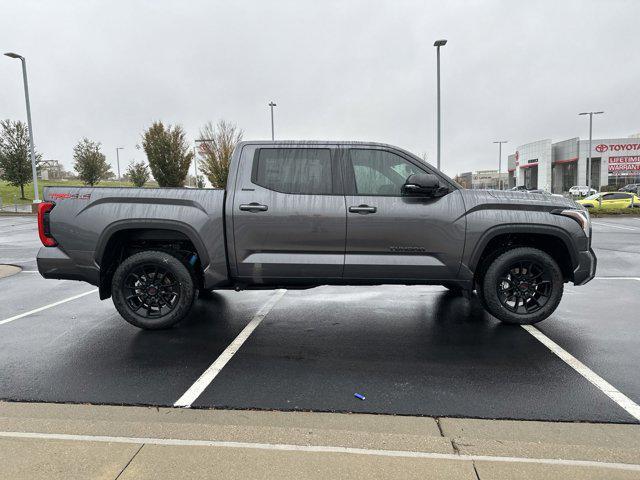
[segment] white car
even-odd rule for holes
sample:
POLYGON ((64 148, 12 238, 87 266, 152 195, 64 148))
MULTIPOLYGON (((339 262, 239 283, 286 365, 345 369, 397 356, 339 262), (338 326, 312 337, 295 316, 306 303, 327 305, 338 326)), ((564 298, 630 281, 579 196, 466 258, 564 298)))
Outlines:
POLYGON ((590 188, 587 186, 572 186, 569 190, 569 194, 575 196, 584 196, 591 195, 597 193, 597 190, 590 188))

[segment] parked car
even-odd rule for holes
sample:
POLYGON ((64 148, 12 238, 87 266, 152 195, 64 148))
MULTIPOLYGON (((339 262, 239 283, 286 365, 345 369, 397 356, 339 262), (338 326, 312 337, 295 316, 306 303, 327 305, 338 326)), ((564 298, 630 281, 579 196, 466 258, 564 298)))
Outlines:
POLYGON ((573 196, 584 196, 591 195, 597 193, 597 190, 590 188, 587 186, 572 186, 569 190, 569 194, 573 196))
POLYGON ((625 192, 606 192, 602 193, 597 193, 576 202, 582 205, 586 208, 591 209, 607 208, 616 209, 636 207, 640 207, 640 197, 634 194, 625 192))
POLYGON ((518 186, 516 186, 511 188, 512 191, 526 191, 528 190, 526 186, 522 185, 518 186))
POLYGON ((466 190, 439 171, 404 150, 384 144, 324 142, 241 142, 233 152, 226 189, 151 189, 56 186, 45 188, 38 215, 39 235, 44 245, 37 255, 38 270, 46 278, 83 280, 98 286, 101 300, 112 296, 116 309, 130 323, 141 328, 154 329, 170 327, 186 317, 199 291, 222 289, 308 288, 320 285, 438 284, 456 292, 475 290, 489 313, 506 323, 531 324, 547 318, 558 306, 566 282, 582 285, 595 277, 596 258, 591 247, 591 226, 588 212, 569 199, 518 192, 466 190))
POLYGON ((626 185, 617 191, 624 192, 638 193, 640 188, 640 183, 632 183, 634 184, 630 184, 626 185))

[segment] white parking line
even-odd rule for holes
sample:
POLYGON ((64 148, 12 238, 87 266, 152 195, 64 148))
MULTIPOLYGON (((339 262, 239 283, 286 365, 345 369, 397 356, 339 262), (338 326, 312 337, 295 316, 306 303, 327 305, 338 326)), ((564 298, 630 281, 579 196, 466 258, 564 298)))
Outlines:
POLYGON ((286 293, 286 289, 278 289, 271 297, 259 310, 249 323, 222 353, 200 377, 196 381, 174 404, 175 407, 180 407, 189 408, 193 403, 211 383, 224 367, 231 359, 252 333, 259 325, 269 312, 282 297, 286 293))
POLYGON ((417 458, 439 460, 453 460, 470 462, 479 461, 511 463, 523 463, 579 467, 602 468, 630 471, 640 471, 640 465, 636 464, 551 458, 538 458, 438 453, 406 450, 392 450, 316 445, 274 444, 266 443, 208 440, 173 439, 142 437, 106 436, 51 433, 0 431, 0 438, 11 438, 111 443, 161 445, 166 446, 235 448, 259 450, 294 452, 329 453, 377 456, 382 457, 417 458))
POLYGON ((604 226, 608 227, 621 229, 626 230, 636 231, 640 229, 636 227, 623 226, 614 224, 591 221, 593 225, 604 226))
POLYGON ((93 290, 69 297, 59 301, 40 307, 6 319, 0 321, 0 325, 2 325, 19 319, 42 311, 68 302, 88 295, 94 293, 98 291, 98 289, 93 289, 93 290))
POLYGON ((522 325, 523 328, 561 359, 627 412, 636 419, 640 421, 640 406, 617 389, 557 344, 534 326, 530 325, 522 325))
POLYGON ((640 277, 615 277, 611 276, 613 277, 594 277, 594 280, 633 280, 640 281, 640 277))

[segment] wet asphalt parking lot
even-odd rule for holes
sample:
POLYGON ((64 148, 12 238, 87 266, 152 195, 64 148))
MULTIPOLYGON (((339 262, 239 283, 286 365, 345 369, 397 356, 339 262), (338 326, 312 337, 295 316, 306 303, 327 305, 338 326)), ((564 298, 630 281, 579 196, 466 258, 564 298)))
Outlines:
POLYGON ((322 287, 301 291, 287 291, 274 305, 274 291, 219 292, 207 299, 199 299, 189 318, 175 329, 152 332, 138 330, 120 318, 110 300, 101 303, 93 286, 73 281, 44 280, 36 271, 35 255, 40 245, 34 217, 0 217, 0 264, 20 265, 23 272, 0 280, 0 400, 22 401, 169 406, 176 404, 204 408, 222 408, 360 412, 441 416, 639 423, 640 392, 640 218, 594 219, 594 249, 599 259, 597 278, 584 287, 566 286, 565 295, 556 313, 533 329, 503 325, 480 309, 477 299, 453 296, 441 287, 322 287), (353 393, 362 393, 367 399, 358 400, 353 393))

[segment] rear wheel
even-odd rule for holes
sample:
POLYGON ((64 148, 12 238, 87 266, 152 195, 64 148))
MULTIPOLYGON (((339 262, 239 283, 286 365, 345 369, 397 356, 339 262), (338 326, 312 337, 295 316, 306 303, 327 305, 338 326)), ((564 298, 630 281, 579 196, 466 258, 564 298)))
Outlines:
POLYGON ((547 318, 557 307, 562 297, 564 282, 561 270, 556 261, 549 254, 534 248, 522 247, 510 250, 497 257, 489 266, 483 279, 481 294, 483 298, 483 303, 491 314, 505 323, 518 324, 534 324, 547 318))
POLYGON ((195 291, 193 278, 186 266, 178 258, 164 251, 147 250, 133 255, 124 260, 115 271, 112 282, 112 293, 114 305, 123 318, 134 326, 145 329, 160 329, 167 328, 181 321, 188 313, 194 301, 195 291))

